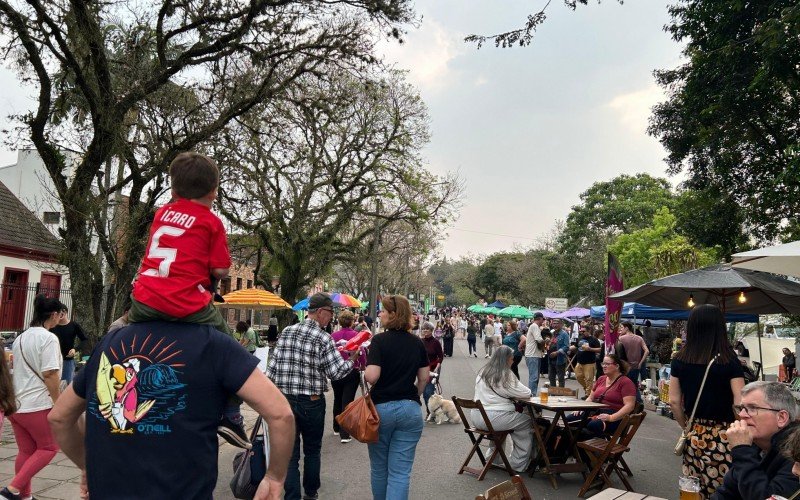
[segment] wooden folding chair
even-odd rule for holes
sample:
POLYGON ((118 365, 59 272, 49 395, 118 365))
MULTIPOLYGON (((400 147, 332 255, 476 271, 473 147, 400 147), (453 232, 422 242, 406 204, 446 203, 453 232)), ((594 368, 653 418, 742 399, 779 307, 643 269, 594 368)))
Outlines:
POLYGON ((475 500, 532 500, 531 496, 519 475, 514 475, 511 479, 495 486, 489 489, 483 494, 478 495, 475 500))
MULTIPOLYGON (((624 456, 620 456, 618 463, 619 467, 631 478, 633 474, 630 468, 624 458, 624 456)), ((644 403, 642 402, 636 402, 634 407, 633 414, 643 413, 645 412, 644 403)))
POLYGON ((588 490, 592 488, 596 478, 599 476, 603 483, 603 487, 611 487, 610 473, 616 472, 628 491, 634 491, 618 462, 624 453, 630 450, 630 443, 639 427, 644 419, 646 414, 642 412, 624 417, 616 431, 610 439, 596 438, 578 443, 579 448, 585 450, 591 461, 591 470, 586 478, 578 496, 583 497, 588 490))
POLYGON ((513 477, 514 473, 503 448, 504 441, 512 431, 498 431, 494 430, 481 402, 458 398, 454 396, 452 398, 465 429, 465 433, 469 436, 473 446, 457 474, 467 473, 477 477, 479 481, 483 480, 489 469, 494 468, 504 470, 513 477), (470 410, 475 409, 479 411, 483 419, 486 430, 480 429, 472 425, 464 410, 470 410), (484 457, 480 445, 485 439, 493 443, 493 452, 488 458, 484 457), (480 469, 469 467, 470 460, 476 453, 482 465, 480 469), (499 454, 504 466, 496 465, 492 462, 499 454))

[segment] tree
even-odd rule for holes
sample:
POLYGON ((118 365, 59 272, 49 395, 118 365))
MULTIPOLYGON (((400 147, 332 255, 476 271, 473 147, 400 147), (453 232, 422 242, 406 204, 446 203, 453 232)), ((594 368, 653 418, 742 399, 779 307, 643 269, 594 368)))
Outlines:
POLYGON ((447 223, 457 206, 460 183, 457 178, 438 178, 423 168, 418 152, 428 139, 427 112, 417 93, 396 72, 370 80, 330 67, 329 80, 304 79, 302 88, 281 103, 273 102, 257 108, 229 127, 221 141, 213 146, 214 156, 235 167, 226 171, 222 191, 222 210, 228 219, 243 230, 255 235, 266 252, 266 266, 281 278, 281 297, 292 302, 312 280, 329 272, 333 263, 350 256, 360 247, 368 245, 376 252, 380 243, 373 236, 400 222, 416 225, 447 223))
POLYGON ((685 63, 674 69, 657 71, 656 78, 667 93, 668 99, 654 108, 648 133, 659 139, 666 149, 670 173, 687 172, 687 188, 699 190, 712 189, 729 197, 736 205, 743 207, 747 228, 762 241, 779 237, 787 222, 795 221, 800 214, 800 130, 797 125, 800 114, 800 76, 797 69, 800 65, 800 5, 794 0, 766 0, 757 2, 692 0, 679 3, 669 9, 673 21, 666 27, 676 42, 684 44, 685 63))
POLYGON ((700 190, 686 189, 680 192, 674 206, 674 214, 676 218, 676 231, 688 238, 693 246, 710 248, 719 247, 719 257, 726 261, 731 259, 733 253, 747 248, 748 242, 745 230, 745 208, 739 205, 730 193, 722 193, 714 185, 700 190))
MULTIPOLYGON (((32 0, 25 2, 0 0, 0 29, 9 42, 3 59, 16 68, 24 81, 38 87, 37 110, 20 118, 23 128, 40 155, 65 209, 64 261, 70 272, 75 314, 93 336, 104 329, 101 311, 103 280, 101 266, 90 255, 95 234, 107 259, 113 252, 108 242, 116 236, 107 233, 100 215, 109 195, 129 189, 131 203, 127 223, 132 225, 131 235, 140 241, 163 185, 165 167, 181 151, 193 149, 220 131, 227 123, 264 101, 284 94, 300 76, 317 73, 324 62, 338 59, 344 65, 351 61, 371 61, 370 42, 375 25, 399 33, 396 27, 412 18, 407 1, 385 2, 350 0, 339 3, 254 0, 246 3, 191 0, 180 2, 97 3, 32 0), (173 98, 176 86, 195 95, 196 102, 175 115, 154 115, 167 120, 157 139, 168 138, 167 142, 138 150, 131 142, 131 126, 148 102, 173 98), (119 159, 123 173, 114 182, 102 179, 113 159, 119 159), (65 109, 71 120, 53 119, 65 109), (249 85, 231 86, 230 81, 249 81, 249 85), (149 194, 143 204, 138 203, 141 194, 149 194)), ((133 254, 141 252, 140 243, 132 242, 133 254)), ((139 262, 131 254, 125 260, 139 262)))
POLYGON ((560 251, 568 253, 577 252, 592 234, 596 232, 614 235, 632 231, 648 226, 653 216, 661 207, 674 205, 674 199, 669 182, 665 179, 652 177, 644 172, 631 176, 624 174, 607 181, 595 183, 580 195, 580 204, 573 207, 567 218, 565 227, 558 240, 560 251))
POLYGON ((652 226, 619 236, 609 248, 617 257, 623 270, 624 281, 627 287, 635 286, 662 277, 713 264, 717 259, 717 249, 699 248, 692 245, 685 236, 679 235, 676 230, 676 217, 664 206, 653 216, 652 226))

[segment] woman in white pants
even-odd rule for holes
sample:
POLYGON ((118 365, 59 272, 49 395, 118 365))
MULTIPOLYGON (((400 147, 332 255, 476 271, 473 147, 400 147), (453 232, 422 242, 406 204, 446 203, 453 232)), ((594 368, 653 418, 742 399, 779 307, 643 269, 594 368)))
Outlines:
MULTIPOLYGON (((474 399, 481 401, 494 430, 514 430, 510 435, 512 443, 512 451, 509 457, 509 462, 514 471, 521 472, 526 470, 531 459, 533 444, 533 434, 530 415, 526 412, 522 413, 515 411, 512 398, 531 398, 531 390, 520 382, 513 373, 510 368, 514 361, 512 348, 504 345, 497 347, 488 362, 479 372, 476 382, 474 399)), ((483 418, 478 410, 472 410, 469 418, 475 427, 485 429, 483 418)))

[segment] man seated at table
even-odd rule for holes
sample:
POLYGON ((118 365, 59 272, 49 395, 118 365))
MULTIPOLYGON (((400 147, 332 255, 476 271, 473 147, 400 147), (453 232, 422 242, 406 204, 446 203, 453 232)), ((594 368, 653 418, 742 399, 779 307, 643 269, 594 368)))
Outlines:
POLYGON ((726 432, 732 457, 732 464, 723 479, 723 483, 712 496, 712 500, 737 500, 764 499, 773 495, 790 496, 797 490, 798 482, 792 473, 793 461, 785 457, 781 452, 781 444, 797 427, 798 409, 796 401, 787 387, 777 382, 769 382, 757 381, 743 386, 741 405, 734 405, 734 410, 741 419, 732 423, 726 432))

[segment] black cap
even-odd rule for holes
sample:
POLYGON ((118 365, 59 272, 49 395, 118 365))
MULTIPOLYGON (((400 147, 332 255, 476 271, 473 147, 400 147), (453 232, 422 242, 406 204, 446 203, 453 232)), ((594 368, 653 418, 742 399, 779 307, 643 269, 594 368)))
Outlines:
POLYGON ((543 313, 539 312, 535 312, 533 316, 533 319, 544 319, 544 317, 543 313))
POLYGON ((308 309, 313 310, 319 309, 325 307, 332 307, 333 303, 332 299, 329 294, 323 293, 316 293, 310 297, 308 309))

